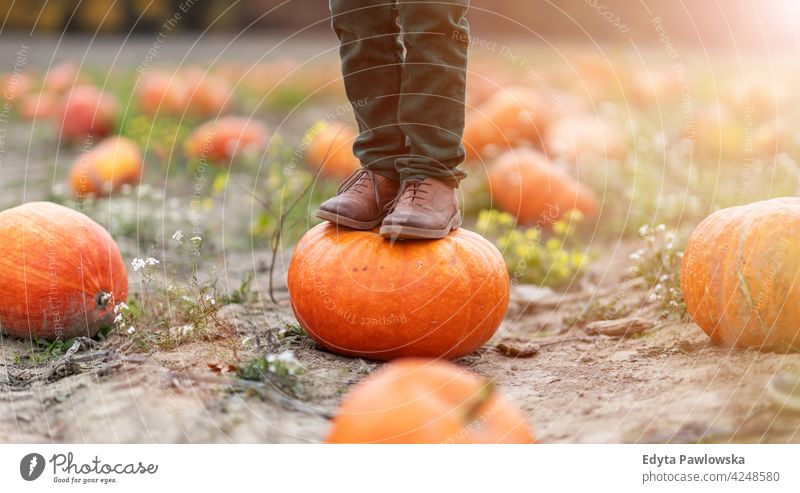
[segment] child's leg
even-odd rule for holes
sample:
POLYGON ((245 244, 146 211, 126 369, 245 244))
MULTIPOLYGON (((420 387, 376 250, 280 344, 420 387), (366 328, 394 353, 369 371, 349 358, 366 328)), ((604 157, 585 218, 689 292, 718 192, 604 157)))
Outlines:
POLYGON ((464 125, 466 72, 469 29, 465 17, 469 0, 454 0, 422 2, 418 0, 397 0, 406 53, 402 76, 398 118, 403 132, 410 142, 410 154, 397 162, 397 169, 403 177, 419 178, 434 177, 452 186, 457 186, 459 180, 466 176, 458 167, 465 155, 461 141, 464 125))
POLYGON ((397 124, 398 106, 402 68, 402 46, 399 40, 398 12, 395 0, 330 0, 332 26, 340 41, 340 53, 343 77, 347 96, 353 106, 360 133, 354 145, 354 153, 365 167, 394 180, 399 178, 395 168, 395 162, 398 157, 407 155, 409 151, 405 143, 405 137, 397 124))

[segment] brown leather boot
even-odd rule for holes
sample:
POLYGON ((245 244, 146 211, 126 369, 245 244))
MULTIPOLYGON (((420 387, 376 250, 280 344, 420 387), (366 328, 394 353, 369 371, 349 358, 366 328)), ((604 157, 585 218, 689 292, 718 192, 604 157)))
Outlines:
POLYGON ((440 239, 448 235, 451 230, 459 228, 461 224, 461 216, 455 189, 434 178, 427 178, 423 180, 405 180, 402 185, 401 190, 390 212, 383 221, 380 231, 381 236, 388 239, 440 239))
POLYGON ((389 204, 397 195, 400 183, 364 168, 358 170, 342 183, 335 197, 327 200, 321 204, 315 214, 319 218, 340 225, 359 230, 369 230, 380 224, 385 217, 389 204))

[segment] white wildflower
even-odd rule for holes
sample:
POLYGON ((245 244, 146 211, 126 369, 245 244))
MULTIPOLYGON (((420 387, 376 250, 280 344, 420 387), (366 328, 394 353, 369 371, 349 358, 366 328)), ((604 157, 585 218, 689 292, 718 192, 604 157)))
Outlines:
POLYGON ((295 361, 294 353, 290 350, 286 350, 282 352, 277 356, 277 361, 284 363, 291 363, 295 361))
POLYGON ((130 326, 127 330, 128 335, 129 334, 131 334, 135 333, 136 330, 134 326, 130 326))
POLYGON ((179 243, 182 243, 185 237, 181 230, 177 230, 172 236, 172 239, 179 243))
POLYGON ((131 263, 133 270, 137 272, 145 266, 145 262, 144 260, 137 257, 137 258, 132 259, 131 263))

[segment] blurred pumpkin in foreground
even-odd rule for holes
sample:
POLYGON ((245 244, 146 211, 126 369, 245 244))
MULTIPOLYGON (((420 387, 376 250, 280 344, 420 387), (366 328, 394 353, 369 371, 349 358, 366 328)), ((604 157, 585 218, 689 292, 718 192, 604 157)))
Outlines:
POLYGON ((413 358, 397 360, 386 365, 361 381, 346 395, 332 422, 332 428, 327 438, 327 443, 400 443, 417 444, 458 443, 462 444, 533 443, 534 439, 525 418, 520 411, 503 398, 493 383, 454 364, 443 361, 413 358))
POLYGON ((50 202, 32 202, 0 212, 0 243, 3 253, 0 260, 0 326, 5 334, 27 339, 64 340, 77 336, 92 337, 103 327, 112 325, 114 320, 113 308, 118 303, 127 301, 128 280, 124 264, 117 245, 105 229, 80 212, 50 202))

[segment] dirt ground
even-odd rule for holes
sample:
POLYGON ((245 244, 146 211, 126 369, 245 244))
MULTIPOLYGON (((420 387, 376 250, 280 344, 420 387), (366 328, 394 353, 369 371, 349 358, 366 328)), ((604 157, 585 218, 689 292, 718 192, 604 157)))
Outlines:
MULTIPOLYGON (((497 382, 505 395, 525 412, 539 442, 667 442, 800 442, 800 415, 784 410, 765 395, 765 384, 777 371, 800 367, 800 355, 782 355, 717 347, 694 324, 660 320, 642 288, 621 281, 634 244, 608 245, 582 287, 563 294, 550 293, 531 301, 529 289, 517 290, 507 317, 494 339, 477 352, 460 359, 458 363, 497 382), (591 303, 613 299, 641 309, 630 314, 651 322, 653 327, 628 338, 589 334, 583 325, 567 322, 591 303), (539 352, 528 357, 508 356, 496 348, 500 343, 517 347, 535 344, 539 352)), ((219 317, 235 330, 225 339, 188 343, 173 350, 148 353, 123 352, 124 335, 114 334, 104 342, 80 341, 66 354, 37 366, 18 358, 31 348, 26 342, 0 337, 0 443, 35 442, 162 442, 166 443, 245 442, 319 442, 325 438, 331 415, 347 389, 376 368, 378 363, 336 356, 318 349, 308 337, 292 336, 275 341, 277 332, 295 323, 283 281, 290 252, 284 252, 278 264, 277 305, 267 295, 269 251, 258 250, 251 252, 225 252, 223 274, 227 285, 234 286, 245 272, 254 271, 257 300, 223 307, 219 317), (230 373, 213 371, 209 366, 259 355, 268 343, 292 350, 303 369, 303 398, 292 399, 268 384, 243 381, 230 373)), ((55 179, 47 167, 30 166, 37 161, 71 159, 69 154, 57 157, 44 146, 29 146, 31 129, 10 124, 7 129, 2 166, 2 207, 43 197, 55 179)), ((144 45, 129 45, 122 60, 134 64, 144 45)), ((30 51, 47 64, 44 47, 30 51)), ((185 51, 178 42, 169 46, 177 55, 185 51)))
MULTIPOLYGON (((525 411, 539 441, 575 443, 664 442, 800 442, 800 416, 784 410, 764 395, 765 384, 777 370, 800 365, 800 357, 715 347, 694 323, 660 322, 650 309, 644 308, 641 315, 656 326, 631 338, 589 334, 581 328, 567 325, 562 319, 582 310, 593 294, 610 298, 620 295, 612 273, 606 285, 584 293, 550 296, 531 304, 513 303, 505 322, 493 341, 457 362, 497 382, 509 399, 525 411), (538 353, 530 357, 508 356, 497 350, 497 344, 524 346, 531 341, 538 345, 538 353)), ((168 443, 247 442, 316 442, 325 438, 329 417, 346 390, 379 364, 340 357, 320 350, 306 337, 294 337, 284 346, 292 350, 303 367, 303 399, 291 399, 267 384, 257 384, 210 371, 209 365, 232 360, 234 345, 240 359, 259 353, 259 345, 285 324, 294 322, 284 288, 278 285, 279 304, 272 304, 266 296, 266 272, 257 278, 261 302, 224 307, 221 317, 236 326, 236 336, 229 341, 199 342, 148 355, 115 353, 122 336, 114 336, 97 346, 85 347, 38 367, 14 362, 14 354, 27 350, 22 342, 4 338, 0 347, 0 401, 0 442, 163 442, 168 443)), ((633 288, 625 296, 629 299, 644 295, 633 288)))

